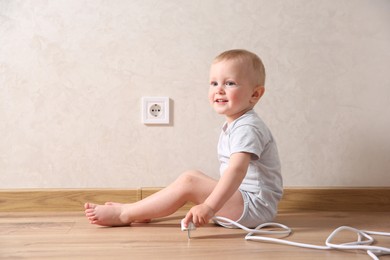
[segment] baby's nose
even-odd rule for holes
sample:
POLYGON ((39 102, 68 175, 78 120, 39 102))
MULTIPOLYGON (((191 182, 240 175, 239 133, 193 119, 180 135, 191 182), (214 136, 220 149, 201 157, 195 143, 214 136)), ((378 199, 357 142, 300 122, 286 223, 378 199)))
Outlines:
POLYGON ((222 85, 218 85, 216 88, 216 93, 224 93, 225 91, 224 85, 220 84, 222 85))

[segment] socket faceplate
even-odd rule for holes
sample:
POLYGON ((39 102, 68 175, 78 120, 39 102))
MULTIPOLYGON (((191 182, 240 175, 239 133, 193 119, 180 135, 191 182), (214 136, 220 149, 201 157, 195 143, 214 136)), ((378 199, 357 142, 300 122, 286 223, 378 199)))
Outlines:
POLYGON ((169 113, 170 115, 169 106, 169 97, 142 97, 141 107, 142 115, 142 122, 145 124, 169 124, 169 113))

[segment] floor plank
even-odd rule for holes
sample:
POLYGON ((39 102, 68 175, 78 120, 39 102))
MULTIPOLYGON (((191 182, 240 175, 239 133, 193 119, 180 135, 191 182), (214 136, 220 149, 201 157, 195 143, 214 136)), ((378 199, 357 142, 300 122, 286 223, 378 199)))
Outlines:
MULTIPOLYGON (((90 224, 81 213, 70 212, 50 213, 15 213, 9 212, 0 214, 0 259, 200 259, 291 259, 370 259, 364 251, 323 251, 244 240, 245 232, 241 230, 227 229, 210 224, 193 232, 192 240, 187 239, 186 233, 180 230, 180 220, 184 217, 185 211, 181 211, 169 217, 155 220, 149 224, 135 224, 129 227, 113 228, 100 227, 90 224)), ((323 244, 326 238, 332 230, 342 225, 353 226, 360 229, 390 232, 390 212, 303 212, 299 213, 283 212, 277 217, 276 221, 287 225, 294 229, 294 233, 286 239, 306 243, 323 244)), ((378 246, 390 247, 390 237, 376 236, 378 246)), ((342 234, 343 239, 356 239, 348 234, 342 234)), ((380 259, 390 259, 389 255, 380 259)))

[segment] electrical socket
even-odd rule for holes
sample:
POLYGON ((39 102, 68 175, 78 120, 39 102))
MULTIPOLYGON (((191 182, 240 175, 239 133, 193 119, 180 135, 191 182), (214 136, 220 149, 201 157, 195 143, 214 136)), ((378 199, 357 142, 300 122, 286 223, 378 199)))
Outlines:
POLYGON ((169 97, 142 97, 141 107, 142 115, 142 122, 145 124, 169 124, 169 113, 170 115, 169 106, 169 97))

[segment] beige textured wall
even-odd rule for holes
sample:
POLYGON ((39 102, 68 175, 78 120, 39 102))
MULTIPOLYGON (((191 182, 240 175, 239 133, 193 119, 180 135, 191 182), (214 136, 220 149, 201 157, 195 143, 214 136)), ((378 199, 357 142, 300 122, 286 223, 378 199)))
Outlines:
POLYGON ((279 146, 286 186, 390 186, 390 0, 334 0, 262 1, 210 0, 191 1, 171 0, 116 1, 90 0, 22 1, 0 0, 0 188, 63 188, 165 186, 186 169, 198 168, 217 178, 216 142, 223 119, 212 111, 207 102, 208 72, 211 59, 221 51, 232 48, 247 48, 262 56, 268 72, 266 95, 256 109, 273 131, 279 146), (164 127, 148 127, 141 123, 140 98, 147 96, 169 96, 173 102, 173 125, 164 127))

